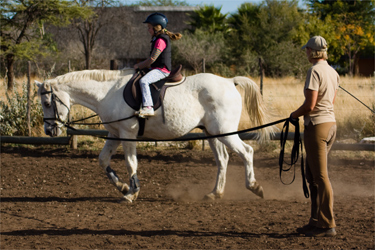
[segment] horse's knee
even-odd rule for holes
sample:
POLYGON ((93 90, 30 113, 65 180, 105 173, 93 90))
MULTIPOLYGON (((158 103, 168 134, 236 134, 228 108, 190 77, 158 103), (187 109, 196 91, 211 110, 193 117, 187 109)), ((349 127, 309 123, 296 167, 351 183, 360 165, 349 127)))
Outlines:
POLYGON ((112 156, 116 150, 120 143, 120 142, 108 140, 105 145, 103 149, 101 151, 99 155, 99 163, 101 167, 105 170, 107 166, 109 166, 110 161, 112 156))
POLYGON ((99 163, 100 167, 104 168, 102 169, 106 171, 107 166, 109 165, 109 161, 107 161, 101 158, 99 158, 99 163))
POLYGON ((112 155, 109 155, 102 151, 99 155, 99 164, 105 171, 107 167, 107 165, 108 167, 110 162, 111 156, 112 155))

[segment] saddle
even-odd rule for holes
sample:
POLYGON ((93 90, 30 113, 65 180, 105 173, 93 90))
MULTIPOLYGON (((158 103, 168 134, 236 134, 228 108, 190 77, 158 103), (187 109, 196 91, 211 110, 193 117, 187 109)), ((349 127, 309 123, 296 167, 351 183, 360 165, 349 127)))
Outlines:
MULTIPOLYGON (((169 76, 165 78, 160 80, 157 82, 150 85, 150 89, 152 98, 154 105, 154 111, 161 107, 165 94, 167 88, 179 85, 183 82, 183 77, 181 73, 182 65, 181 65, 172 70, 169 76)), ((129 81, 126 86, 123 92, 123 97, 126 103, 132 108, 137 111, 141 108, 142 102, 142 95, 140 87, 139 81, 148 71, 141 70, 135 73, 129 81)))
MULTIPOLYGON (((163 101, 167 88, 177 86, 183 83, 185 80, 181 73, 182 65, 180 65, 172 70, 169 76, 154 83, 150 85, 150 89, 152 98, 154 105, 154 111, 163 106, 162 105, 163 101)), ((137 111, 141 108, 142 102, 142 93, 140 87, 139 80, 149 71, 141 70, 135 73, 129 81, 125 87, 123 93, 123 97, 126 103, 132 108, 137 111)), ((139 137, 143 135, 145 123, 145 118, 138 117, 138 119, 140 126, 138 133, 139 137)), ((163 115, 163 121, 164 119, 164 113, 163 115)))

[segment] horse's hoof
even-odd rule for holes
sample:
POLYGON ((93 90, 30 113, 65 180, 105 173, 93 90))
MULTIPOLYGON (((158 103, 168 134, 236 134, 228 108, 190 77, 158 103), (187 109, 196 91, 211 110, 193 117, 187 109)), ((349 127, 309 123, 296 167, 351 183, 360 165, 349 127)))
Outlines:
POLYGON ((117 202, 121 204, 122 203, 132 203, 132 200, 125 196, 124 196, 117 202))
POLYGON ((133 194, 133 201, 134 201, 138 198, 139 192, 139 191, 133 194))
POLYGON ((262 198, 264 198, 263 188, 262 187, 259 183, 255 182, 253 186, 249 187, 250 192, 251 191, 258 196, 262 198))
POLYGON ((204 196, 204 200, 212 200, 221 199, 223 195, 211 193, 208 194, 204 196))
POLYGON ((205 195, 203 199, 206 200, 215 200, 215 195, 211 193, 206 195, 205 195))
POLYGON ((128 193, 129 189, 129 188, 128 184, 120 182, 119 180, 116 184, 117 189, 122 193, 125 195, 128 193))

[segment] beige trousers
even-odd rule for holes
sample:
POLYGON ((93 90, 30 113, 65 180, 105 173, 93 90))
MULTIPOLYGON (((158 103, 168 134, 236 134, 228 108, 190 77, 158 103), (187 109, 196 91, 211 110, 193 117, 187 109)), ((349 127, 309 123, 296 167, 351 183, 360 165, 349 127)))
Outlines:
POLYGON ((310 122, 309 126, 305 126, 304 137, 304 142, 306 153, 306 179, 309 184, 311 201, 311 216, 309 224, 313 225, 320 228, 332 228, 336 227, 333 211, 333 192, 328 173, 328 166, 327 164, 328 154, 336 137, 336 122, 325 123, 314 125, 310 122))

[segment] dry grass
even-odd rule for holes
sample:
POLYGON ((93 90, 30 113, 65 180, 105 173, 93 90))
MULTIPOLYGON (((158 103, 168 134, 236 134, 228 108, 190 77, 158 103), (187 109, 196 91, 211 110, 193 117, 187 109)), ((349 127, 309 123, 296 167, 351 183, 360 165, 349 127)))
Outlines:
MULTIPOLYGON (((339 88, 335 102, 335 112, 338 128, 338 134, 341 139, 348 138, 352 138, 359 139, 360 135, 374 136, 374 116, 369 109, 364 106, 343 90, 339 88)), ((303 103, 304 99, 303 91, 304 81, 299 80, 291 77, 281 79, 267 78, 263 80, 263 92, 264 100, 272 113, 275 117, 275 120, 281 119, 289 117, 290 113, 299 107, 303 103)), ((341 77, 341 82, 340 86, 347 90, 372 109, 375 109, 375 78, 353 77, 341 77)), ((248 124, 241 122, 241 127, 248 124)), ((277 125, 280 129, 282 124, 277 125)), ((253 80, 259 82, 258 78, 253 80)), ((249 121, 244 118, 243 121, 249 121)), ((302 125, 302 119, 300 121, 302 125)))
MULTIPOLYGON (((367 136, 374 136, 374 117, 368 109, 343 90, 339 89, 336 99, 335 108, 335 113, 338 126, 339 140, 350 138, 358 141, 363 134, 367 136)), ((274 116, 274 121, 288 117, 290 113, 301 105, 304 101, 303 90, 304 81, 291 77, 278 79, 270 78, 265 78, 263 82, 263 95, 266 105, 274 116)), ((375 84, 375 78, 356 77, 352 78, 348 77, 341 77, 341 86, 354 95, 373 110, 375 107, 375 94, 374 90, 375 84)), ((89 116, 94 113, 83 106, 76 105, 72 107, 71 115, 73 119, 77 119, 89 116)), ((244 113, 238 130, 251 128, 250 120, 245 113, 244 113)), ((6 101, 5 97, 6 85, 4 81, 0 80, 0 101, 6 101)), ((17 79, 16 90, 20 92, 22 84, 27 82, 27 77, 17 79)), ((31 85, 32 91, 35 87, 34 80, 42 81, 42 79, 31 79, 32 83, 31 85)), ((259 78, 252 79, 259 84, 259 78)), ((92 119, 91 122, 97 122, 97 119, 92 119)), ((102 129, 104 127, 90 127, 102 129)), ((279 124, 278 127, 281 128, 283 124, 279 124)), ((80 128, 88 128, 86 125, 80 128)))

